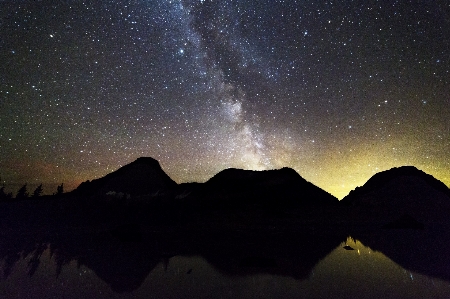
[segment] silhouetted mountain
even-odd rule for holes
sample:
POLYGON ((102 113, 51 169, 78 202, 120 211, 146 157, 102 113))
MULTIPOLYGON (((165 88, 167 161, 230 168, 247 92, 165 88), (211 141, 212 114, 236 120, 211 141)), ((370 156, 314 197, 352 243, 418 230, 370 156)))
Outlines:
POLYGON ((90 181, 84 182, 72 193, 79 195, 103 195, 109 192, 113 192, 134 195, 146 195, 175 188, 177 185, 162 169, 158 161, 149 157, 140 157, 135 161, 101 178, 90 181))
POLYGON ((450 213, 450 190, 446 185, 433 177, 414 167, 410 166, 403 166, 378 173, 368 180, 362 187, 358 187, 347 195, 341 202, 345 205, 362 209, 365 211, 363 216, 394 216, 397 218, 404 214, 408 214, 412 217, 420 222, 427 220, 433 221, 446 219, 450 213))
POLYGON ((272 206, 313 205, 323 205, 338 204, 337 198, 302 178, 296 171, 290 168, 284 168, 276 170, 256 171, 230 168, 222 171, 217 174, 205 183, 203 189, 203 194, 209 201, 220 202, 223 204, 256 204, 272 206))

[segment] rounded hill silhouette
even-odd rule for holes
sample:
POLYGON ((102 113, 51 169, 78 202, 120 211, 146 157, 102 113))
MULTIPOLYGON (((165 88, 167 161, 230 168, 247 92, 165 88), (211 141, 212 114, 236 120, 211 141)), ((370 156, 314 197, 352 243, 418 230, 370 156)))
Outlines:
POLYGON ((205 183, 205 191, 212 199, 226 201, 230 203, 234 202, 247 203, 270 203, 280 205, 325 205, 339 203, 335 197, 311 183, 302 178, 295 170, 286 167, 281 169, 260 171, 245 170, 232 168, 221 171, 205 183))
POLYGON ((371 214, 398 216, 405 214, 411 215, 416 219, 420 221, 427 220, 431 221, 448 218, 450 210, 450 190, 446 185, 432 176, 412 166, 403 166, 378 173, 369 179, 362 187, 358 187, 349 193, 342 201, 343 204, 353 207, 367 209, 371 214))

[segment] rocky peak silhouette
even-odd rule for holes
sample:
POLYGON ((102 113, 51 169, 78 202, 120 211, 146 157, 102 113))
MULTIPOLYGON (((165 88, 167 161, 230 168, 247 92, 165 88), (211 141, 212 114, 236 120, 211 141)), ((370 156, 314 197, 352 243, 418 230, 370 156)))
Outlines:
POLYGON ((144 195, 175 188, 177 185, 162 169, 158 161, 150 157, 141 157, 136 160, 101 178, 82 183, 74 192, 75 194, 86 195, 103 195, 109 192, 113 192, 134 195, 144 195))

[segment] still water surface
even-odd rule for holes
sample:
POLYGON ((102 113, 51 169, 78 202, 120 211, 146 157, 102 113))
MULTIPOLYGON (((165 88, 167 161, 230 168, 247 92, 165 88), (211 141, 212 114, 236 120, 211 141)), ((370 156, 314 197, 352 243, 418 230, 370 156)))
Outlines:
MULTIPOLYGON (((201 256, 176 256, 167 258, 156 265, 138 288, 129 292, 117 293, 92 270, 74 260, 64 265, 58 275, 55 257, 50 254, 50 250, 46 249, 39 258, 39 265, 33 275, 29 276, 29 262, 33 255, 25 257, 15 264, 10 274, 6 278, 3 272, 0 284, 0 298, 172 298, 450 298, 450 282, 406 270, 380 252, 374 251, 360 242, 349 238, 316 264, 307 279, 297 279, 287 276, 268 274, 272 271, 264 271, 265 266, 270 267, 274 265, 257 265, 260 269, 246 274, 226 273, 214 267, 201 256), (344 245, 350 245, 354 250, 345 250, 344 245)), ((7 262, 2 261, 2 270, 7 262)))

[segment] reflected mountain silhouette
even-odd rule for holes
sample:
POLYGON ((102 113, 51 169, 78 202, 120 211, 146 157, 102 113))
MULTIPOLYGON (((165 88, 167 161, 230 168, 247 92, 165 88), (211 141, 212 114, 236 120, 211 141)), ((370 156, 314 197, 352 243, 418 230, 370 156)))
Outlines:
POLYGON ((74 238, 65 238, 49 244, 56 261, 59 261, 59 271, 61 271, 64 265, 73 260, 77 261, 78 265, 83 265, 93 270, 97 276, 111 286, 112 290, 119 293, 130 292, 138 288, 149 274, 161 260, 157 251, 156 243, 151 240, 146 240, 146 242, 124 242, 106 234, 88 235, 90 234, 81 234, 74 238))
POLYGON ((281 275, 301 279, 308 278, 315 265, 346 239, 347 235, 343 233, 329 232, 314 233, 310 231, 311 227, 304 231, 299 228, 289 230, 280 228, 270 230, 266 227, 252 228, 248 227, 233 231, 205 226, 196 230, 183 228, 179 226, 154 227, 135 223, 131 225, 126 223, 104 226, 84 226, 80 222, 67 231, 67 223, 61 223, 62 229, 48 229, 49 233, 42 234, 38 231, 47 231, 46 226, 41 223, 25 232, 19 229, 15 230, 10 227, 7 233, 2 232, 0 248, 0 258, 3 262, 2 267, 3 276, 6 280, 20 259, 31 256, 28 265, 28 273, 31 277, 39 266, 39 258, 47 248, 57 266, 57 275, 63 270, 64 266, 74 261, 91 269, 116 292, 121 293, 136 290, 155 267, 161 263, 170 264, 171 256, 202 256, 216 269, 228 275, 244 275, 262 273, 281 275), (139 230, 141 235, 140 239, 125 239, 117 235, 118 228, 122 230, 139 230))
POLYGON ((289 276, 295 279, 307 279, 311 273, 316 264, 324 258, 344 241, 348 237, 344 234, 312 234, 309 232, 295 231, 289 232, 276 232, 268 233, 264 231, 246 231, 240 232, 223 234, 219 236, 208 236, 204 241, 198 252, 205 259, 218 270, 229 275, 247 275, 260 273, 264 273, 274 275, 289 276))
POLYGON ((351 236, 359 240, 365 245, 374 250, 379 251, 398 264, 405 269, 427 275, 427 276, 434 277, 450 281, 450 257, 448 253, 450 252, 450 234, 447 226, 444 227, 419 230, 402 229, 388 230, 379 230, 368 233, 356 233, 351 236))
POLYGON ((256 273, 265 273, 289 276, 298 279, 307 278, 315 265, 347 238, 347 234, 341 230, 330 229, 322 223, 305 225, 305 221, 312 223, 314 219, 330 218, 322 216, 324 212, 320 207, 306 209, 303 214, 268 216, 264 209, 244 210, 207 210, 180 209, 157 207, 152 203, 113 201, 114 202, 94 201, 86 202, 71 196, 57 200, 47 199, 39 201, 26 201, 0 204, 1 230, 0 257, 4 279, 8 277, 16 263, 24 257, 31 256, 28 274, 33 275, 39 266, 39 259, 45 249, 49 249, 52 257, 57 265, 57 274, 72 261, 90 268, 116 292, 129 292, 138 288, 153 269, 160 263, 170 263, 170 256, 202 256, 214 267, 220 271, 229 275, 240 275, 256 273))

